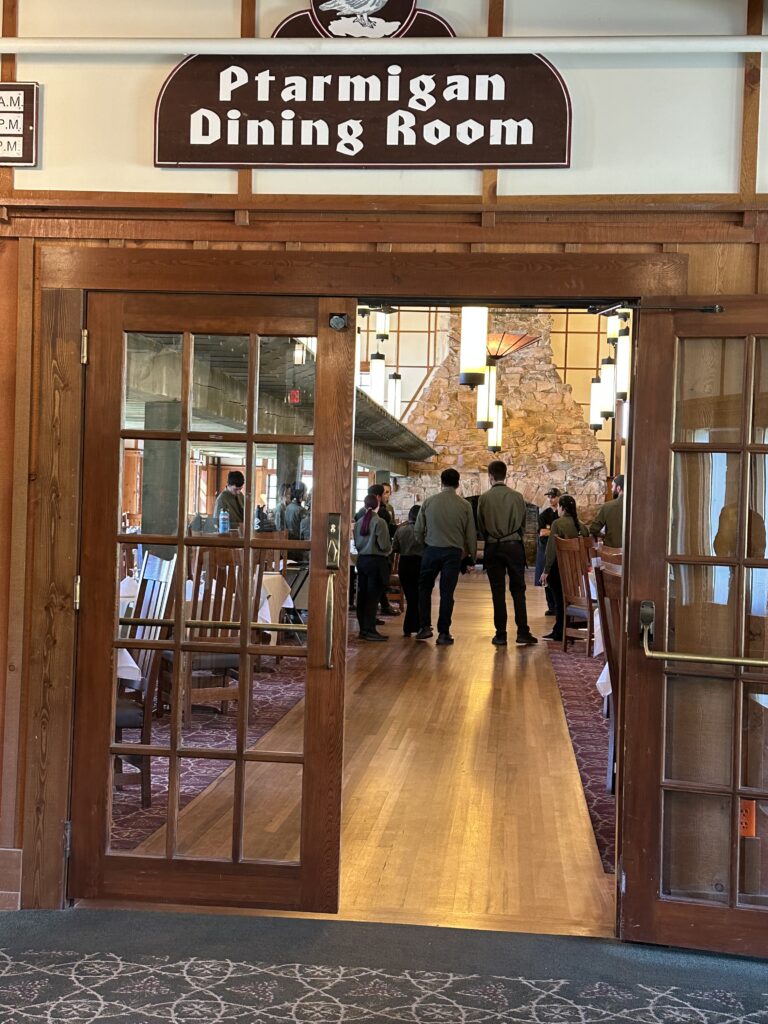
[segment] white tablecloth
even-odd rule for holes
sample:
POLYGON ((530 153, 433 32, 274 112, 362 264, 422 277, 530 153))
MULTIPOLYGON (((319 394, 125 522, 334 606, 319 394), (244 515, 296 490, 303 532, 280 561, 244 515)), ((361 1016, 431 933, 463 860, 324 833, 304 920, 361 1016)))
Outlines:
POLYGON ((123 680, 137 682, 141 680, 141 672, 138 665, 128 650, 122 649, 117 649, 116 674, 118 678, 123 680))
POLYGON ((278 622, 281 608, 292 608, 291 588, 282 573, 275 572, 273 573, 265 573, 262 579, 261 600, 258 615, 258 621, 266 623, 278 622))
MULTIPOLYGON (((593 657, 598 657, 605 652, 601 619, 599 607, 596 607, 594 613, 594 634, 593 657)), ((609 667, 607 662, 600 674, 596 683, 596 687, 601 696, 606 697, 612 692, 612 688, 609 667)), ((594 571, 590 570, 589 575, 590 596, 596 601, 597 597, 596 581, 594 571)))
POLYGON ((126 617, 129 610, 135 602, 138 595, 138 581, 133 577, 126 577, 120 582, 119 589, 119 614, 121 618, 126 617))

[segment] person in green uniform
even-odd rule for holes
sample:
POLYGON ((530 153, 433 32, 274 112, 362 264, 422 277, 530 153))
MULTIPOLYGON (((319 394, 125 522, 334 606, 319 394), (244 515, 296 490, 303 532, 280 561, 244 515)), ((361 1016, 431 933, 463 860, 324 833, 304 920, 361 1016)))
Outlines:
POLYGON ((485 537, 484 563, 492 593, 495 633, 492 642, 495 646, 507 646, 507 614, 505 585, 508 574, 510 592, 512 596, 517 633, 516 646, 534 646, 538 641, 531 633, 527 619, 525 570, 526 560, 523 538, 527 514, 527 506, 522 494, 506 485, 508 467, 503 461, 495 460, 487 467, 491 487, 480 496, 478 507, 478 528, 485 537))
POLYGON ((388 526, 378 514, 379 498, 375 495, 367 495, 364 504, 364 514, 354 523, 354 541, 357 552, 358 591, 356 607, 361 639, 367 641, 385 641, 389 638, 376 630, 376 610, 388 581, 390 572, 389 559, 392 546, 388 526))
POLYGON ((552 587, 555 596, 556 610, 555 624, 552 631, 543 638, 547 640, 562 641, 564 628, 565 614, 564 596, 557 561, 557 551, 555 538, 573 539, 579 536, 589 536, 588 530, 579 520, 575 499, 569 495, 562 495, 558 503, 558 519, 551 525, 551 531, 546 550, 544 572, 541 578, 543 584, 552 587))
POLYGON ((228 472, 226 488, 217 496, 214 508, 214 522, 218 525, 220 511, 225 511, 229 513, 230 530, 238 530, 244 524, 244 501, 242 492, 245 482, 245 478, 242 472, 236 470, 228 472))
POLYGON ((614 478, 612 487, 613 499, 602 506, 590 526, 590 532, 593 536, 597 536, 604 530, 603 542, 606 546, 614 548, 623 548, 624 496, 624 474, 619 474, 614 478))

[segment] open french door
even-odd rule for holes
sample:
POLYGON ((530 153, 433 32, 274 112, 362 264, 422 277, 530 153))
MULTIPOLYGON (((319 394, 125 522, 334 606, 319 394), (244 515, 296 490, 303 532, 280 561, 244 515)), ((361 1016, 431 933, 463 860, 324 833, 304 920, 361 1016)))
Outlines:
POLYGON ((355 305, 348 300, 202 295, 99 293, 88 296, 89 350, 86 383, 79 620, 69 897, 269 907, 334 913, 338 902, 343 703, 354 399, 355 305))
MULTIPOLYGON (((642 312, 633 389, 633 438, 629 478, 627 631, 620 881, 620 934, 623 939, 768 956, 768 549, 765 542, 768 511, 768 300, 718 298, 725 312, 642 312), (641 635, 641 617, 646 627, 647 651, 641 635)), ((670 300, 670 305, 713 305, 713 299, 670 300)))

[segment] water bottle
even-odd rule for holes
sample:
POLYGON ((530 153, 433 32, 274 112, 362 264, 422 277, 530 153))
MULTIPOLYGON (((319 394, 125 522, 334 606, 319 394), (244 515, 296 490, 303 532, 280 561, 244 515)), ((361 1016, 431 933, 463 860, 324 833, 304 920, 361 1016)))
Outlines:
POLYGON ((224 510, 221 510, 218 518, 218 528, 219 534, 228 535, 230 531, 230 517, 228 511, 224 510))

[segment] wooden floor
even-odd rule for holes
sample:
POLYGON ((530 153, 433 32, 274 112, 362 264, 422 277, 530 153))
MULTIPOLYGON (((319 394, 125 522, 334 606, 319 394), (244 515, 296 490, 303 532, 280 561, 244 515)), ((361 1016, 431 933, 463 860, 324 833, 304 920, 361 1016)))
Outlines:
MULTIPOLYGON (((340 917, 349 919, 582 935, 614 934, 614 879, 602 870, 556 683, 543 642, 535 648, 493 648, 490 593, 486 579, 479 574, 461 579, 454 618, 455 647, 441 648, 401 637, 401 618, 390 619, 382 630, 392 637, 387 644, 350 647, 348 667, 340 917)), ((179 828, 201 855, 228 858, 231 826, 231 781, 225 776, 182 812, 179 828)), ((246 834, 290 837, 282 846, 251 850, 248 855, 288 858, 297 854, 292 842, 298 826, 278 828, 263 819, 246 821, 246 834)), ((276 750, 301 724, 299 705, 261 743, 276 750)), ((532 630, 540 636, 549 629, 540 588, 528 590, 532 630)), ((287 777, 278 801, 284 826, 298 813, 295 782, 287 777)), ((259 772, 274 766, 253 765, 246 789, 265 792, 259 772)), ((139 851, 162 854, 165 836, 158 834, 139 851)))

